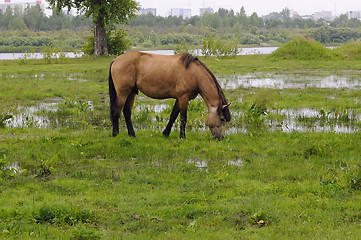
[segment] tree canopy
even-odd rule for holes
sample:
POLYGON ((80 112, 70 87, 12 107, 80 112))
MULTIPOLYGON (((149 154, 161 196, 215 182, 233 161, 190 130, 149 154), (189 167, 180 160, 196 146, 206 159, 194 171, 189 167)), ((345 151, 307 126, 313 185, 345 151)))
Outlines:
POLYGON ((69 12, 72 8, 76 8, 78 12, 83 14, 87 17, 91 17, 94 24, 93 28, 94 32, 94 53, 98 55, 108 54, 108 41, 107 37, 110 33, 110 31, 114 31, 116 28, 116 24, 128 23, 128 19, 135 16, 135 13, 139 6, 137 2, 133 0, 114 0, 110 1, 106 0, 87 0, 83 1, 79 0, 48 0, 51 6, 56 8, 59 13, 63 8, 67 8, 69 12))

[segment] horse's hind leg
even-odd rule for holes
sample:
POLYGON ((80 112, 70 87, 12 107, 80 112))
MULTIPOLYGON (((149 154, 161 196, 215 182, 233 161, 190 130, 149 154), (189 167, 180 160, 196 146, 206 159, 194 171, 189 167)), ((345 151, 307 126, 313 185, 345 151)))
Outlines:
POLYGON ((116 102, 115 102, 113 106, 111 106, 111 118, 113 129, 113 134, 112 134, 114 137, 118 135, 119 133, 119 122, 120 114, 118 106, 116 102))
POLYGON ((169 121, 164 131, 163 130, 163 135, 167 137, 168 137, 171 131, 171 129, 175 121, 178 116, 180 111, 179 112, 178 100, 174 103, 173 109, 171 113, 169 121))
POLYGON ((124 105, 123 112, 125 118, 126 126, 127 124, 128 135, 134 137, 135 137, 135 132, 132 124, 131 117, 131 110, 134 103, 135 98, 136 94, 137 93, 133 91, 128 97, 124 105))
POLYGON ((126 101, 126 97, 128 94, 124 95, 117 95, 117 96, 113 104, 111 104, 111 119, 113 127, 113 135, 114 137, 118 135, 119 133, 119 124, 120 114, 126 101))

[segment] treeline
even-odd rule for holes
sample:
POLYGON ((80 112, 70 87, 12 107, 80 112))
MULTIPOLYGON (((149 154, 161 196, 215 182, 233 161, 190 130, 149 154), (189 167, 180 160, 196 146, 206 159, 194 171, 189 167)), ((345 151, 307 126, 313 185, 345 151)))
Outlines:
MULTIPOLYGON (((188 19, 170 16, 166 17, 155 16, 150 14, 138 16, 130 20, 130 26, 123 26, 128 32, 126 42, 131 42, 133 48, 142 49, 175 49, 180 45, 192 48, 198 48, 203 46, 206 40, 213 36, 221 42, 229 42, 240 45, 273 46, 283 44, 298 36, 308 37, 327 45, 336 45, 353 41, 361 40, 361 21, 354 19, 350 19, 345 15, 341 15, 330 22, 322 20, 305 19, 298 17, 290 17, 290 11, 286 8, 279 12, 270 13, 266 16, 260 17, 255 13, 248 15, 243 7, 237 12, 221 8, 213 14, 208 13, 203 16, 194 16, 188 19)), ((0 10, 0 52, 20 52, 32 50, 39 51, 46 46, 50 46, 63 50, 79 50, 87 42, 87 38, 91 33, 92 20, 80 15, 74 16, 64 13, 47 16, 43 13, 39 5, 27 9, 23 12, 16 8, 12 10, 9 6, 4 13, 0 10)))
POLYGON ((346 14, 341 15, 330 22, 321 19, 316 21, 312 18, 304 19, 298 16, 290 18, 290 10, 286 8, 279 12, 270 13, 266 16, 260 17, 255 13, 247 15, 243 7, 237 12, 221 8, 213 14, 207 13, 203 16, 194 16, 188 19, 173 16, 163 17, 151 15, 151 14, 139 16, 131 20, 129 30, 130 34, 133 38, 133 45, 140 48, 159 47, 171 47, 179 44, 198 45, 202 45, 205 37, 210 36, 216 36, 224 40, 235 41, 241 45, 280 45, 285 43, 298 36, 302 36, 312 38, 324 44, 332 45, 344 43, 361 39, 361 21, 357 19, 348 19, 346 14))
MULTIPOLYGON (((335 18, 332 22, 327 22, 322 19, 316 21, 310 18, 306 19, 299 17, 290 17, 290 10, 286 8, 279 12, 274 12, 265 16, 259 17, 256 12, 248 16, 243 6, 238 12, 221 8, 213 14, 207 13, 202 16, 194 16, 188 19, 184 19, 181 17, 170 16, 166 17, 155 16, 151 14, 138 16, 130 20, 130 27, 140 27, 138 26, 157 28, 166 28, 170 29, 175 27, 188 26, 193 26, 197 28, 211 28, 216 30, 227 29, 231 29, 240 31, 245 29, 256 28, 268 30, 273 29, 302 29, 319 28, 327 26, 338 28, 352 28, 354 29, 361 28, 361 21, 355 18, 349 19, 347 15, 343 14, 335 18)), ((89 28, 92 24, 90 20, 81 15, 75 16, 61 12, 58 14, 54 13, 50 16, 46 16, 42 11, 39 4, 27 9, 23 12, 19 8, 11 9, 9 6, 4 13, 0 10, 0 30, 21 30, 28 29, 34 31, 50 31, 66 29, 75 29, 81 27, 89 28)))
POLYGON ((254 27, 266 29, 282 28, 295 29, 299 29, 318 28, 327 25, 335 27, 361 28, 361 21, 355 18, 349 19, 347 15, 343 14, 335 18, 332 22, 327 22, 323 19, 315 20, 311 18, 305 19, 301 18, 300 16, 290 17, 290 10, 286 8, 279 12, 274 12, 262 17, 258 16, 256 12, 248 16, 243 6, 238 13, 233 11, 221 8, 213 14, 209 13, 204 14, 204 16, 194 16, 188 19, 184 19, 181 17, 170 16, 166 17, 155 16, 151 14, 138 16, 130 21, 131 26, 163 27, 185 26, 190 25, 198 27, 209 27, 214 29, 231 28, 237 28, 254 27))
POLYGON ((24 30, 39 31, 56 31, 66 29, 70 29, 89 28, 91 25, 91 20, 87 19, 80 15, 76 16, 66 14, 62 12, 58 14, 54 13, 50 16, 46 16, 44 12, 43 12, 38 4, 30 8, 24 10, 26 11, 21 11, 21 9, 15 7, 14 10, 8 7, 5 12, 0 11, 0 30, 15 30, 20 31, 24 30))
POLYGON ((30 52, 34 51, 38 52, 42 51, 44 47, 52 47, 62 51, 74 51, 82 49, 82 48, 86 41, 86 36, 91 33, 87 31, 79 31, 67 29, 56 31, 39 31, 37 32, 28 30, 20 31, 8 31, 0 33, 0 52, 30 52))

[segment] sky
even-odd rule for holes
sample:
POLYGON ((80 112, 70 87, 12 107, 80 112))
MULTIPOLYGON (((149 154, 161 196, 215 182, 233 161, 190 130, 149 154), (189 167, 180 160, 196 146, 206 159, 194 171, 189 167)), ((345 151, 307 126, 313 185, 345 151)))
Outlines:
POLYGON ((142 8, 157 8, 157 15, 164 16, 169 16, 171 8, 190 8, 192 11, 192 15, 199 15, 199 8, 204 7, 212 7, 215 11, 219 8, 222 7, 226 9, 232 9, 237 12, 244 6, 247 15, 251 15, 255 11, 259 16, 266 15, 272 12, 280 12, 286 7, 293 11, 297 12, 301 15, 309 15, 321 11, 332 11, 333 15, 339 15, 347 12, 348 11, 361 11, 361 0, 217 0, 219 1, 211 0, 137 0, 141 5, 142 8))
MULTIPOLYGON (((260 16, 266 15, 272 12, 280 12, 286 7, 293 11, 297 12, 301 15, 309 15, 321 11, 332 11, 333 15, 339 15, 347 12, 348 11, 361 11, 361 0, 135 0, 140 3, 142 8, 157 8, 157 15, 164 16, 170 15, 171 8, 190 8, 192 11, 192 15, 199 15, 199 8, 204 7, 211 7, 216 11, 221 7, 228 9, 232 9, 238 13, 243 5, 248 16, 255 12, 260 16)), ((34 2, 37 0, 10 0, 14 3, 25 2, 34 2)), ((4 3, 5 0, 0 0, 0 3, 4 3)), ((46 0, 42 0, 43 3, 46 3, 46 0)))

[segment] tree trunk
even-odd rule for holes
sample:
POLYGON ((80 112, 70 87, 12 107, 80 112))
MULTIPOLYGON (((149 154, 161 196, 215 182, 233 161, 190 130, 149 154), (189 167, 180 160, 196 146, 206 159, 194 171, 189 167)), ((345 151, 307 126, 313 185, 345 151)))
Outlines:
POLYGON ((97 20, 94 24, 94 54, 97 55, 107 55, 108 53, 108 45, 106 35, 106 31, 102 20, 101 19, 97 19, 97 20))

